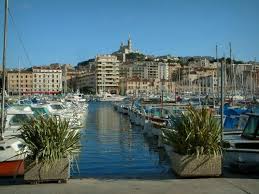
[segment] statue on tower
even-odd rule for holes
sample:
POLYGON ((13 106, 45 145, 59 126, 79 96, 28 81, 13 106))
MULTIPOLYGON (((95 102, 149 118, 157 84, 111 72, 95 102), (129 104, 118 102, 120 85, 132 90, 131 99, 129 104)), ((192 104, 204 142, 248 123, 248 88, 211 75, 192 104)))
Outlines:
POLYGON ((129 33, 128 44, 128 49, 130 53, 132 50, 132 44, 130 36, 130 35, 129 33))

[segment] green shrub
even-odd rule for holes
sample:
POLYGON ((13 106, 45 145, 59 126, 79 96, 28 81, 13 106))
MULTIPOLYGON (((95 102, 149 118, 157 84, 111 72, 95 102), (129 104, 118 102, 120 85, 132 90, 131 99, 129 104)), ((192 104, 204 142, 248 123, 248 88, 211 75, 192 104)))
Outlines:
POLYGON ((172 122, 173 124, 171 128, 167 128, 163 129, 163 139, 164 143, 173 146, 174 151, 182 155, 200 155, 204 154, 209 155, 216 155, 221 154, 221 146, 220 142, 221 138, 221 128, 216 118, 214 118, 212 113, 207 109, 203 107, 202 109, 196 109, 190 106, 185 113, 181 113, 179 117, 173 117, 172 122))
POLYGON ((24 142, 25 146, 24 150, 27 154, 27 158, 33 162, 40 162, 44 164, 51 165, 57 160, 64 158, 68 158, 72 157, 80 152, 80 133, 76 130, 69 128, 69 124, 67 120, 58 119, 55 117, 44 117, 40 116, 36 118, 32 118, 29 122, 24 123, 20 129, 19 129, 21 134, 19 136, 24 142))

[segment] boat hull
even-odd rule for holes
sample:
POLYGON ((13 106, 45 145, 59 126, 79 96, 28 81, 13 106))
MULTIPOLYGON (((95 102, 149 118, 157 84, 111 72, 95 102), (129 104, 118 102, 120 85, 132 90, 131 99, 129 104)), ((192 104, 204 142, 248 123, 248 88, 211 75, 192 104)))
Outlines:
POLYGON ((229 148, 231 149, 226 149, 224 153, 224 162, 225 166, 234 168, 237 170, 241 170, 257 172, 259 171, 259 166, 258 168, 259 162, 259 151, 258 149, 254 150, 250 149, 241 149, 229 148))
POLYGON ((0 162, 0 177, 5 177, 12 176, 23 175, 24 173, 24 161, 22 160, 15 160, 11 161, 6 161, 0 162))

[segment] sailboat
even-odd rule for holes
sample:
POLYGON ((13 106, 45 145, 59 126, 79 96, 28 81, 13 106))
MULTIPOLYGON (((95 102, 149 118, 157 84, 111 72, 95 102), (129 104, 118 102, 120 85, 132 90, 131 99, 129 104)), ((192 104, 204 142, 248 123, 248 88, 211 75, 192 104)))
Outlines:
POLYGON ((2 85, 2 89, 1 110, 1 118, 0 139, 0 176, 11 176, 22 175, 24 172, 24 165, 23 156, 19 153, 21 153, 22 144, 18 139, 14 138, 12 138, 4 137, 5 119, 5 72, 6 54, 6 50, 7 36, 6 38, 7 32, 7 24, 8 4, 8 0, 5 0, 5 6, 4 27, 4 34, 3 55, 3 61, 2 65, 3 65, 2 85))

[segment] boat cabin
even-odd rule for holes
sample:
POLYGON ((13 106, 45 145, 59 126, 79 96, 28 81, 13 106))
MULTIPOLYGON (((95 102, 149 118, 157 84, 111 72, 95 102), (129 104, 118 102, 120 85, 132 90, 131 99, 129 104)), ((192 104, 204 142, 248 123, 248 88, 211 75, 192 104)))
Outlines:
POLYGON ((246 115, 249 115, 249 117, 245 127, 243 131, 242 136, 243 138, 250 139, 259 140, 259 114, 252 113, 250 113, 246 115))
POLYGON ((33 112, 29 106, 14 106, 9 108, 8 108, 6 112, 6 116, 5 129, 3 135, 6 136, 10 136, 15 135, 18 133, 18 129, 20 128, 23 123, 29 120, 33 117, 33 112))

